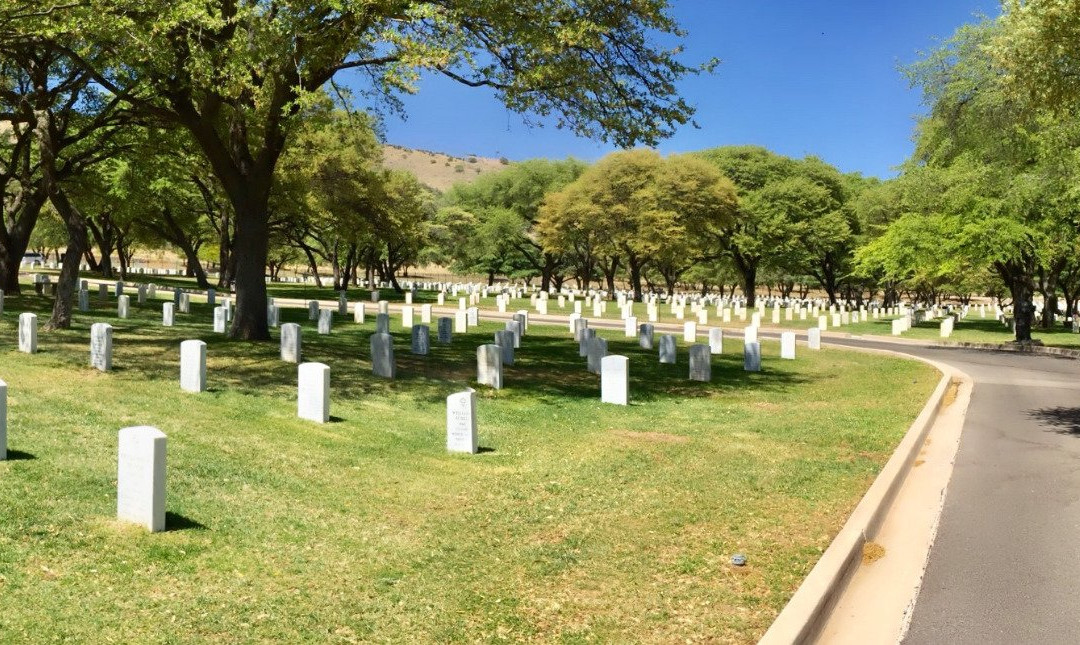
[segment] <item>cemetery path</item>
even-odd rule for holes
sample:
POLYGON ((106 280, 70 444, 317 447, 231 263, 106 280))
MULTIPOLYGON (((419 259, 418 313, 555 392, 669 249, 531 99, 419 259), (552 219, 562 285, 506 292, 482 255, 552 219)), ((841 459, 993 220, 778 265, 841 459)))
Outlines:
POLYGON ((889 349, 950 364, 972 376, 974 386, 937 533, 905 643, 1065 643, 1080 640, 1080 619, 1075 599, 1080 591, 1080 546, 1075 538, 1080 522, 1080 362, 1066 358, 849 339, 822 339, 835 345, 889 349))

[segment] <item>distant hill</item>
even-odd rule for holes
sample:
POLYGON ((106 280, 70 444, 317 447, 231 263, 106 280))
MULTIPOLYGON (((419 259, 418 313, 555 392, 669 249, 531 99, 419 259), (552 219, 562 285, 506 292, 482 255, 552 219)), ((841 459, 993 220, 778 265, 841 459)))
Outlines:
POLYGON ((394 145, 387 144, 383 146, 384 164, 387 168, 412 172, 424 184, 439 192, 444 192, 456 183, 470 181, 483 174, 507 168, 509 161, 476 156, 456 157, 440 153, 406 148, 394 145))

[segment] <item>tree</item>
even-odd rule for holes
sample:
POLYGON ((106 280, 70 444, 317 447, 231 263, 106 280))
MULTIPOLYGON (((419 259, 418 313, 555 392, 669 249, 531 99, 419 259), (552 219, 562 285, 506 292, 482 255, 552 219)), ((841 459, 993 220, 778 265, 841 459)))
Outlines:
POLYGON ((769 187, 790 177, 795 170, 795 161, 756 146, 734 146, 705 150, 697 154, 716 167, 736 185, 739 201, 735 215, 727 227, 708 236, 708 244, 718 253, 728 256, 742 277, 742 292, 752 307, 756 299, 757 273, 764 263, 777 263, 786 248, 790 247, 793 233, 787 211, 772 202, 782 194, 769 187))
MULTIPOLYGON (((562 191, 550 197, 541 210, 540 229, 553 248, 564 248, 575 243, 600 248, 605 256, 625 264, 636 301, 642 299, 644 271, 651 263, 664 273, 670 289, 678 275, 689 267, 690 259, 701 255, 701 245, 709 233, 729 224, 736 202, 734 186, 713 167, 699 160, 685 156, 662 157, 653 150, 638 149, 609 154, 562 191)), ((607 287, 613 290, 613 279, 607 287)))
POLYGON ((541 277, 541 290, 547 290, 554 280, 560 281, 559 274, 565 261, 558 253, 545 249, 539 241, 536 229, 540 206, 547 195, 562 188, 578 178, 586 167, 585 163, 572 159, 557 161, 539 159, 516 163, 499 172, 485 175, 469 183, 455 185, 445 197, 448 204, 474 213, 480 221, 499 232, 501 239, 496 240, 484 235, 477 240, 494 242, 498 246, 510 244, 524 263, 519 269, 541 277))
POLYGON ((1075 120, 1041 109, 1010 90, 1008 76, 991 54, 992 46, 1001 35, 1001 24, 985 21, 961 27, 951 39, 907 70, 912 82, 921 87, 932 112, 920 122, 914 165, 945 171, 947 192, 928 190, 930 201, 939 201, 938 212, 961 215, 965 218, 958 234, 965 250, 981 258, 980 265, 991 267, 1011 291, 1017 341, 1030 341, 1034 307, 1032 299, 1039 270, 1060 271, 1064 265, 1052 263, 1048 241, 1076 211, 1074 201, 1061 198, 1076 178, 1076 152, 1080 138, 1075 120))
POLYGON ((676 94, 676 82, 694 70, 677 61, 677 53, 654 46, 651 37, 682 35, 660 2, 593 0, 506 0, 454 5, 413 0, 317 0, 305 3, 272 3, 229 0, 88 0, 55 7, 53 11, 0 14, 0 22, 19 36, 46 38, 65 48, 72 61, 89 72, 97 83, 125 99, 138 113, 188 130, 207 158, 230 201, 236 218, 235 257, 237 307, 230 335, 250 339, 268 339, 264 278, 270 235, 270 200, 277 163, 305 105, 342 70, 356 69, 372 83, 360 90, 365 99, 390 98, 400 91, 412 91, 421 70, 431 70, 467 85, 490 87, 508 108, 522 113, 555 116, 559 126, 624 146, 639 142, 651 144, 689 120, 693 110, 676 94), (108 53, 108 57, 94 58, 92 52, 108 53))

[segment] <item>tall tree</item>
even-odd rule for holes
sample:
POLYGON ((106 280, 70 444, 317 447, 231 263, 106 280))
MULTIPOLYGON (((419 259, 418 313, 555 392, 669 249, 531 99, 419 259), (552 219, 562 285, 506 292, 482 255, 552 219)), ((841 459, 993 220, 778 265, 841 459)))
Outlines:
POLYGON ((421 70, 431 70, 467 85, 489 87, 512 111, 557 117, 558 124, 585 136, 610 140, 619 145, 655 142, 689 119, 693 110, 676 94, 676 82, 692 70, 677 60, 678 51, 658 48, 652 37, 682 35, 663 2, 630 0, 493 0, 477 3, 406 0, 316 0, 304 3, 269 3, 253 0, 89 0, 56 6, 52 11, 0 17, 9 29, 55 41, 102 86, 127 99, 141 113, 187 129, 203 151, 230 200, 236 218, 235 257, 237 308, 230 335, 250 339, 268 339, 264 279, 270 235, 269 202, 278 160, 305 104, 343 69, 360 70, 372 83, 360 91, 366 99, 391 98, 399 91, 412 91, 421 70), (87 44, 110 57, 100 61, 87 55, 87 44))

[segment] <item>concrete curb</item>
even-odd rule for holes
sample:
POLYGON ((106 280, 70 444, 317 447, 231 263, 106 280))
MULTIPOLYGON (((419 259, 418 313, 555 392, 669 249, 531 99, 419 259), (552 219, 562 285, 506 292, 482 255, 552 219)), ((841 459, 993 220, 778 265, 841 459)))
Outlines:
POLYGON ((934 391, 890 458, 839 532, 758 644, 771 645, 813 642, 827 622, 832 608, 850 578, 860 563, 863 545, 877 533, 897 493, 902 485, 938 414, 951 384, 959 376, 967 377, 952 367, 897 351, 844 346, 844 349, 901 356, 929 364, 943 374, 934 391))

